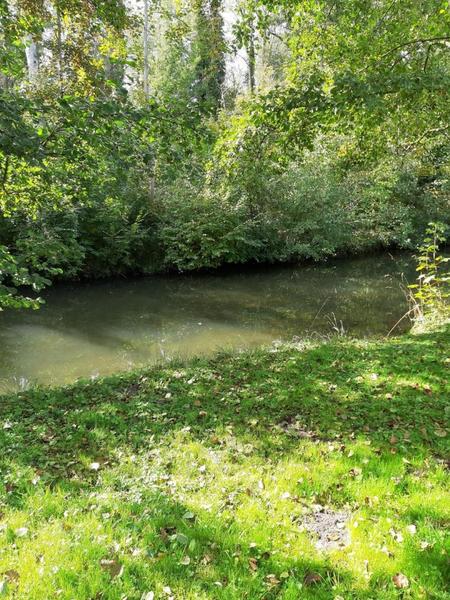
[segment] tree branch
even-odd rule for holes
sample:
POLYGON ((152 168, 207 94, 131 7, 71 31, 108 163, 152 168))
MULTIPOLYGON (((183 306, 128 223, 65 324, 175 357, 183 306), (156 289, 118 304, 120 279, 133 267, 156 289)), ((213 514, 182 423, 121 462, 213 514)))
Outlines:
POLYGON ((426 130, 418 139, 412 142, 411 142, 405 146, 405 149, 408 150, 416 146, 425 138, 431 134, 441 133, 450 129, 450 125, 449 125, 442 127, 438 127, 426 130))
POLYGON ((8 177, 9 166, 9 162, 10 158, 9 155, 6 155, 5 160, 5 164, 3 172, 2 183, 2 188, 5 189, 8 177))
POLYGON ((437 43, 446 41, 450 41, 450 36, 439 36, 441 37, 427 38, 423 38, 415 40, 411 40, 398 45, 393 48, 382 54, 381 58, 383 58, 402 48, 409 46, 418 44, 433 43, 437 43))

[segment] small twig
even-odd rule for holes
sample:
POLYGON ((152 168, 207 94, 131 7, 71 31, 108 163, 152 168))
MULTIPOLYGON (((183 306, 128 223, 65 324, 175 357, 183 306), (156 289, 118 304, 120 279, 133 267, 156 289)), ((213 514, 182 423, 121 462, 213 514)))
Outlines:
POLYGON ((2 186, 4 190, 5 188, 8 176, 9 164, 9 162, 10 158, 8 154, 5 159, 5 164, 3 172, 2 182, 2 186))
POLYGON ((331 297, 327 297, 316 314, 310 326, 310 328, 312 328, 316 320, 326 304, 330 298, 331 297))
POLYGON ((423 139, 433 133, 441 133, 450 129, 450 125, 446 125, 448 126, 434 128, 426 130, 418 139, 404 146, 405 149, 408 150, 420 143, 423 139))
POLYGON ((271 30, 268 30, 268 35, 270 35, 276 38, 281 42, 288 48, 290 48, 289 44, 288 43, 282 36, 271 30))
POLYGON ((394 52, 402 48, 409 46, 418 44, 433 43, 437 43, 446 41, 450 41, 450 36, 438 36, 440 37, 428 38, 422 38, 405 42, 394 47, 390 49, 383 54, 379 57, 382 59, 394 52))
POLYGON ((426 71, 428 64, 431 51, 432 47, 432 45, 430 44, 427 49, 426 57, 424 62, 423 69, 424 73, 426 71))
POLYGON ((388 338, 390 335, 399 324, 410 314, 416 310, 417 310, 417 306, 415 306, 412 308, 403 315, 395 324, 390 330, 387 335, 388 338))
POLYGON ((389 7, 387 9, 384 13, 378 20, 372 31, 374 33, 378 30, 390 12, 397 2, 397 0, 393 0, 389 7))

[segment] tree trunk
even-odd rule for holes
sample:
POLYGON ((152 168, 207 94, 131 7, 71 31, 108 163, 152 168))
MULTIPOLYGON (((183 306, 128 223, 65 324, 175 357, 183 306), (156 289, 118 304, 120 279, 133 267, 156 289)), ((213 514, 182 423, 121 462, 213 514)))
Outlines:
POLYGON ((58 77, 60 90, 61 94, 63 90, 63 66, 62 43, 62 27, 61 14, 59 8, 57 7, 56 17, 57 19, 57 41, 58 63, 58 77))
POLYGON ((248 56, 248 77, 250 93, 253 95, 255 91, 256 83, 255 77, 256 65, 256 56, 254 38, 254 33, 252 29, 250 36, 248 44, 247 52, 248 56))
POLYGON ((145 98, 149 98, 149 32, 149 27, 148 0, 144 0, 144 22, 143 45, 144 61, 143 84, 145 98))
POLYGON ((27 38, 27 45, 25 50, 28 70, 28 77, 31 82, 35 82, 39 73, 39 46, 37 42, 33 40, 32 36, 30 34, 27 38))

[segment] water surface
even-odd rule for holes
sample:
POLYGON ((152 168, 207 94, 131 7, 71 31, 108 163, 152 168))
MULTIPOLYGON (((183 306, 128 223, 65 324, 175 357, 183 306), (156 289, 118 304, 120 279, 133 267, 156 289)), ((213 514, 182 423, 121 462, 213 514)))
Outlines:
POLYGON ((408 309, 400 284, 402 273, 412 282, 414 278, 414 265, 409 258, 384 256, 340 260, 321 265, 270 267, 208 275, 164 276, 54 286, 45 293, 46 304, 38 311, 6 311, 0 314, 0 391, 27 387, 30 383, 53 384, 69 383, 80 377, 94 377, 173 358, 211 353, 220 348, 243 348, 313 333, 326 334, 342 329, 351 335, 385 334, 408 309))

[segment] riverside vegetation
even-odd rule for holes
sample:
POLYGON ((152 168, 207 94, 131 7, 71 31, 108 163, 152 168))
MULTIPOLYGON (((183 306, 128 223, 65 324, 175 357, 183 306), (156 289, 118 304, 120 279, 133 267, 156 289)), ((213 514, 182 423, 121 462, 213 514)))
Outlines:
POLYGON ((147 0, 143 3, 125 3, 121 0, 0 0, 0 301, 4 307, 37 306, 35 294, 52 280, 212 268, 227 264, 325 259, 336 254, 362 253, 383 248, 414 248, 429 221, 449 222, 449 45, 450 13, 448 0, 376 0, 351 0, 335 3, 304 0, 147 0), (17 287, 29 285, 34 292, 17 293, 17 287))

